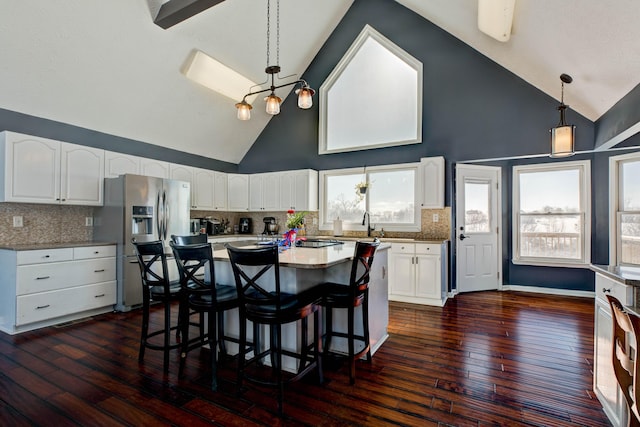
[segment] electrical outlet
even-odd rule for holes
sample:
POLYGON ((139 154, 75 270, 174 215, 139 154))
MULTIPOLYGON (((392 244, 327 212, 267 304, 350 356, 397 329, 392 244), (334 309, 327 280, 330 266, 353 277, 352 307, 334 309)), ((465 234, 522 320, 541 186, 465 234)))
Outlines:
POLYGON ((13 227, 23 227, 23 217, 21 216, 13 216, 13 227))
POLYGON ((85 217, 85 226, 93 226, 93 217, 85 217))
POLYGON ((317 225, 318 223, 318 219, 314 217, 312 223, 314 224, 312 225, 317 225))
POLYGON ((432 222, 436 223, 439 222, 439 215, 438 213, 434 213, 432 216, 432 222))

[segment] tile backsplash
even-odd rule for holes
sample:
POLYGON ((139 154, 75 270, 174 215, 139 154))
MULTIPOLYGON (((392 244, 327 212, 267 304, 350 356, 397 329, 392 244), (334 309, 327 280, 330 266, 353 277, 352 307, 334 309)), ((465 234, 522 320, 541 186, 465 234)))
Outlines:
POLYGON ((93 237, 92 227, 85 225, 85 217, 93 217, 93 207, 65 205, 55 205, 12 203, 0 203, 0 245, 32 244, 37 243, 57 243, 91 241, 93 237), (22 217, 23 227, 13 227, 13 220, 15 216, 22 217))

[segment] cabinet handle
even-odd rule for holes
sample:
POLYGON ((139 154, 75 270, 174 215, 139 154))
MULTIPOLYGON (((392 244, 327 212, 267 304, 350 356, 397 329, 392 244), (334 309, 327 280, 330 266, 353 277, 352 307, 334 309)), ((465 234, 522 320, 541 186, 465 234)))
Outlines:
POLYGON ((611 293, 611 288, 607 289, 608 288, 603 288, 602 291, 604 293, 611 293))
POLYGON ((94 273, 98 273, 106 271, 104 270, 106 269, 101 269, 99 270, 94 270, 94 273))
POLYGON ((36 307, 36 309, 42 309, 50 307, 50 306, 48 303, 47 305, 39 306, 36 307))
POLYGON ((50 258, 50 255, 44 255, 43 258, 50 258))
POLYGON ((101 252, 98 251, 94 251, 94 254, 98 254, 101 252))
POLYGON ((96 298, 104 297, 106 295, 104 294, 98 294, 100 295, 95 295, 95 299, 96 298))
POLYGON ((41 280, 48 279, 51 277, 49 276, 42 276, 40 277, 36 277, 36 280, 41 280))
POLYGON ((383 280, 386 276, 386 269, 383 265, 382 267, 382 278, 383 280))

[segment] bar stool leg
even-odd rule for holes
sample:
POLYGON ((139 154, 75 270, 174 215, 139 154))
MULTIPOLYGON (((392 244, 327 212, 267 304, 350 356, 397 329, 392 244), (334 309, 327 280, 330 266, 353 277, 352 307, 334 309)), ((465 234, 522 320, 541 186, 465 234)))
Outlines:
POLYGON ((355 384, 355 356, 354 327, 354 307, 350 306, 348 309, 348 344, 349 368, 349 377, 351 385, 355 384))
POLYGON ((369 323, 368 302, 368 294, 369 290, 367 289, 364 294, 364 299, 362 307, 363 334, 364 338, 364 345, 368 348, 367 353, 367 362, 371 364, 372 358, 370 343, 369 323))

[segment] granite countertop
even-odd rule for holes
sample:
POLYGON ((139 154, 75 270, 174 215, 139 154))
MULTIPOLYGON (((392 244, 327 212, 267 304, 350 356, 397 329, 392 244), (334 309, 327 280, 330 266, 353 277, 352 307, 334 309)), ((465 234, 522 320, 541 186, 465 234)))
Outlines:
MULTIPOLYGON (((318 248, 293 247, 281 252, 279 256, 280 267, 287 267, 305 269, 316 269, 329 267, 344 262, 352 260, 355 248, 355 242, 346 242, 343 244, 318 248)), ((224 247, 219 247, 215 244, 213 258, 218 261, 229 261, 228 253, 224 247)), ((257 245, 255 241, 230 242, 231 245, 244 248, 257 248, 262 246, 257 245)), ((382 250, 386 250, 390 248, 389 243, 383 243, 378 247, 378 251, 382 250)))
MULTIPOLYGON (((401 238, 377 237, 381 242, 392 243, 420 243, 439 244, 443 243, 448 242, 448 239, 424 239, 426 240, 411 238, 401 238)), ((378 236, 364 237, 340 236, 332 236, 320 235, 318 236, 307 236, 305 237, 316 239, 329 239, 343 241, 371 240, 378 236)))
POLYGON ((640 287, 640 268, 621 266, 591 264, 591 270, 597 273, 603 274, 603 275, 626 285, 640 287))
POLYGON ((37 243, 26 244, 6 245, 0 245, 0 249, 5 250, 20 251, 35 250, 58 249, 62 248, 81 247, 96 246, 111 245, 115 245, 117 242, 109 241, 90 241, 92 242, 83 241, 79 242, 37 243))

